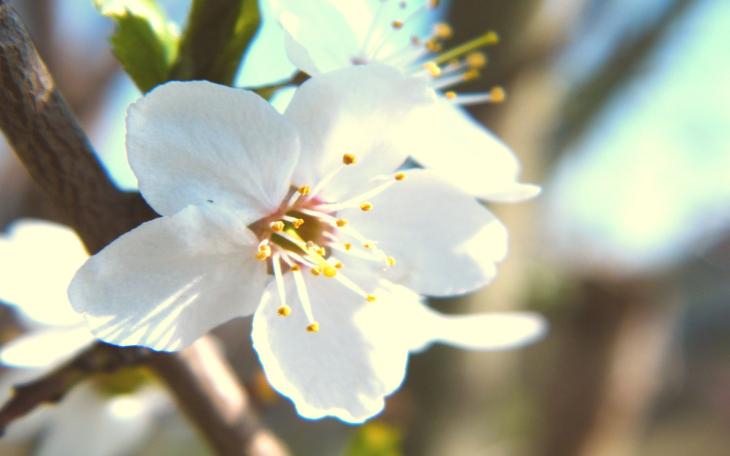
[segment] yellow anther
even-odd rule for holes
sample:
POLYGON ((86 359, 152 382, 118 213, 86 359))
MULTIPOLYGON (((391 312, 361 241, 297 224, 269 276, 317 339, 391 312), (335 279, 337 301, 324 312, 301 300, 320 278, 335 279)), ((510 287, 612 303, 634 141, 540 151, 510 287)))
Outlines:
POLYGON ((281 305, 277 310, 277 314, 282 317, 286 317, 290 315, 292 311, 290 307, 286 305, 281 305))
POLYGON ((479 78, 481 74, 478 69, 474 68, 472 68, 464 73, 463 77, 464 81, 469 81, 474 80, 479 78))
POLYGON ((317 266, 310 268, 310 272, 315 276, 319 276, 321 273, 321 268, 317 266))
POLYGON ((305 223, 303 219, 300 218, 293 220, 292 224, 295 229, 297 229, 299 228, 305 223))
POLYGON ((449 39, 453 34, 452 28, 449 24, 445 23, 436 23, 433 27, 433 33, 436 38, 443 39, 449 39))
POLYGON ((325 256, 326 255, 326 251, 325 248, 320 246, 316 248, 316 253, 321 256, 325 256))
POLYGON ((349 220, 341 218, 336 220, 336 225, 341 228, 347 225, 349 220))
POLYGON ((291 270, 294 271, 300 271, 301 269, 301 267, 297 264, 295 264, 291 266, 291 270))
POLYGON ((327 264, 329 265, 324 266, 324 267, 322 271, 325 277, 331 278, 336 276, 337 272, 337 270, 334 266, 327 264))
POLYGON ((441 69, 435 62, 431 61, 430 61, 423 64, 423 68, 428 72, 430 76, 435 78, 441 75, 441 69))
POLYGON ((368 249, 372 249, 374 246, 374 244, 370 242, 365 242, 362 244, 363 248, 368 249))
POLYGON ((404 22, 401 20, 395 20, 391 22, 391 27, 392 25, 393 29, 397 30, 401 29, 404 25, 404 22))
POLYGON ((373 209, 373 207, 372 203, 368 202, 364 202, 360 204, 360 209, 365 212, 367 212, 373 209))
POLYGON ((406 178, 406 174, 403 172, 399 172, 394 175, 394 179, 397 181, 401 181, 405 179, 406 178))
POLYGON ((318 322, 314 321, 316 322, 313 322, 306 327, 306 331, 312 333, 316 333, 320 330, 320 326, 318 322))
POLYGON ((281 232, 284 230, 285 226, 284 222, 280 221, 276 221, 271 223, 270 224, 270 229, 274 232, 281 232))
POLYGON ((487 62, 487 56, 482 52, 476 51, 468 54, 465 59, 466 64, 471 68, 482 68, 486 66, 487 62))
POLYGON ((338 261, 339 262, 336 262, 334 266, 335 266, 336 269, 341 269, 345 266, 344 265, 343 263, 338 261))
POLYGON ((352 244, 350 243, 344 243, 344 247, 346 251, 348 251, 352 248, 352 244))
POLYGON ((357 157, 353 154, 347 153, 343 155, 342 160, 343 164, 347 165, 351 165, 356 163, 357 161, 357 157))
POLYGON ((458 94, 454 91, 448 91, 444 93, 445 96, 448 100, 452 100, 456 99, 457 95, 458 94))
POLYGON ((392 256, 388 256, 386 259, 388 266, 392 267, 393 266, 396 264, 396 260, 392 256))
POLYGON ((424 44, 425 48, 430 52, 435 53, 440 52, 443 48, 442 44, 435 40, 431 39, 428 39, 424 44))
POLYGON ((270 246, 266 244, 262 245, 260 245, 257 252, 255 256, 257 260, 263 261, 270 257, 272 253, 270 246))
POLYGON ((502 102, 505 100, 506 96, 505 90, 500 86, 496 86, 491 89, 489 93, 491 102, 498 103, 502 102))
POLYGON ((298 193, 299 193, 304 196, 308 195, 311 191, 311 189, 309 185, 303 185, 297 189, 298 193))
POLYGON ((377 299, 377 297, 373 294, 368 294, 366 297, 367 302, 375 302, 377 299))

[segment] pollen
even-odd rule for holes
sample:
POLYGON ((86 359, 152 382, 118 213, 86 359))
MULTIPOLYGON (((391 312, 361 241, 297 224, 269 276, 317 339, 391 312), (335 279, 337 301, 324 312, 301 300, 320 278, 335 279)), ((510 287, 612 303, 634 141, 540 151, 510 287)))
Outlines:
POLYGON ((363 248, 370 250, 370 249, 374 248, 374 244, 371 242, 365 242, 362 244, 363 248))
POLYGON ((391 25, 393 29, 398 30, 404 27, 404 22, 401 20, 395 20, 393 21, 392 21, 391 25))
POLYGON ((491 89, 489 93, 491 101, 495 103, 499 103, 504 101, 506 97, 506 94, 504 89, 500 86, 496 86, 491 89))
POLYGON ((291 266, 291 270, 294 271, 300 271, 301 269, 301 267, 297 264, 295 264, 291 266))
POLYGON ((470 53, 466 56, 465 61, 468 67, 473 68, 481 68, 485 67, 487 63, 487 59, 486 55, 482 52, 475 51, 470 53))
POLYGON ((449 39, 453 34, 452 28, 449 24, 443 23, 436 23, 433 27, 434 36, 440 39, 449 39))
POLYGON ((343 155, 342 160, 343 164, 348 165, 352 165, 356 163, 357 161, 357 157, 353 154, 347 153, 343 155))
POLYGON ((435 62, 431 61, 424 63, 423 68, 428 72, 430 76, 435 78, 441 75, 441 68, 435 62))
POLYGON ((297 189, 298 193, 299 193, 304 196, 308 195, 311 191, 311 189, 309 185, 303 185, 297 189))
POLYGON ((344 246, 345 250, 347 251, 351 250, 352 246, 352 244, 350 243, 345 243, 344 246))
POLYGON ((281 305, 277 310, 277 314, 282 317, 286 317, 290 315, 292 311, 290 307, 286 305, 281 305))
POLYGON ((270 229, 274 232, 278 233, 283 231, 285 227, 285 226, 284 222, 280 221, 277 221, 270 223, 270 229))
POLYGON ((344 265, 343 263, 338 261, 338 262, 335 263, 334 267, 337 269, 341 269, 345 266, 344 265))
POLYGON ((360 204, 360 209, 365 212, 371 211, 373 208, 373 204, 369 202, 364 202, 360 204))
POLYGON ((394 179, 397 181, 402 181, 406 178, 406 174, 403 172, 399 172, 394 175, 394 179))
POLYGON ((304 219, 298 218, 292 222, 293 227, 296 229, 300 228, 304 223, 304 219))
POLYGON ((440 52, 443 48, 443 46, 437 41, 432 39, 428 39, 424 44, 425 48, 430 52, 435 53, 440 52))
POLYGON ((389 267, 395 266, 396 262, 395 258, 391 256, 389 256, 385 259, 389 267))
POLYGON ((366 297, 367 302, 375 302, 377 299, 377 297, 373 294, 368 294, 366 297))
POLYGON ((458 94, 454 91, 448 91, 444 93, 445 96, 448 100, 452 100, 456 99, 457 95, 458 94))
POLYGON ((316 267, 312 267, 310 270, 311 274, 315 276, 319 276, 321 273, 321 268, 317 266, 316 267))
POLYGON ((270 246, 266 244, 262 245, 260 245, 257 252, 255 256, 257 260, 263 261, 267 259, 271 256, 272 252, 270 246))
POLYGON ((325 256, 326 255, 326 251, 324 247, 319 246, 319 247, 316 248, 316 253, 321 256, 325 256))
POLYGON ((320 327, 319 323, 315 321, 316 322, 313 322, 306 327, 306 331, 310 333, 315 333, 319 332, 320 328, 320 327))
POLYGON ((322 271, 325 277, 332 278, 336 276, 337 274, 337 270, 334 266, 330 265, 326 265, 323 269, 322 271))
POLYGON ((336 225, 341 228, 347 225, 349 220, 341 218, 336 220, 336 225))

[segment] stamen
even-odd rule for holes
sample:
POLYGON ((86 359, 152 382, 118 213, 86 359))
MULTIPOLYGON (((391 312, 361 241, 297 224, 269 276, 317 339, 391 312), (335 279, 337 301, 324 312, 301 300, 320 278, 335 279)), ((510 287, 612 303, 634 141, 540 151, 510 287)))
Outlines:
POLYGON ((387 256, 386 261, 389 267, 391 267, 395 266, 396 262, 395 258, 391 256, 387 256))
POLYGON ((451 26, 446 23, 441 22, 434 24, 433 29, 433 33, 436 38, 443 39, 449 39, 453 35, 453 31, 451 26))
POLYGON ((285 226, 284 222, 280 221, 276 221, 269 224, 271 230, 276 233, 281 232, 284 230, 285 226))
POLYGON ((348 220, 346 219, 340 218, 338 219, 337 219, 335 223, 336 223, 337 227, 339 227, 341 228, 347 225, 348 224, 348 220))
POLYGON ((375 302, 377 299, 377 297, 373 294, 368 294, 366 297, 367 302, 375 302))
POLYGON ((404 21, 402 20, 395 20, 391 22, 391 24, 392 28, 398 30, 404 27, 404 21))
POLYGON ((306 328, 307 332, 314 333, 315 333, 319 332, 320 328, 319 323, 315 321, 307 326, 306 328))
POLYGON ((316 209, 329 212, 340 210, 345 208, 358 207, 364 211, 372 210, 373 206, 368 200, 369 200, 383 192, 397 181, 389 178, 385 182, 362 194, 338 203, 327 203, 319 205, 316 209))
POLYGON ((375 299, 374 295, 370 294, 366 292, 349 278, 342 274, 339 274, 336 279, 336 280, 349 289, 370 302, 372 302, 369 297, 371 296, 375 299))
POLYGON ((406 174, 403 172, 398 172, 394 175, 394 179, 397 181, 402 181, 406 178, 406 174))
POLYGON ((368 202, 364 202, 360 204, 360 209, 365 212, 371 211, 373 208, 373 207, 372 203, 368 202))
POLYGON ((504 89, 500 85, 492 88, 489 92, 482 93, 460 94, 457 97, 454 92, 454 97, 450 98, 446 93, 446 97, 454 103, 462 106, 489 103, 500 103, 504 101, 506 97, 504 89))
POLYGON ((309 185, 304 185, 297 188, 297 189, 291 196, 287 203, 287 206, 290 207, 294 205, 298 201, 300 197, 306 196, 310 194, 311 189, 309 185))
POLYGON ((435 57, 433 61, 438 64, 450 61, 451 60, 481 47, 498 43, 499 39, 497 34, 493 31, 489 31, 481 36, 449 50, 435 57))
POLYGON ((465 63, 471 68, 482 68, 486 65, 488 60, 486 56, 483 52, 476 51, 468 54, 465 59, 465 63))
POLYGON ((315 332, 320 328, 313 316, 311 304, 303 276, 300 270, 294 270, 292 267, 297 293, 306 317, 310 324, 306 329, 310 332, 315 332), (316 330, 310 331, 308 328, 316 324, 316 330))
POLYGON ((262 261, 264 261, 271 257, 272 253, 271 247, 267 244, 260 244, 258 248, 258 250, 255 256, 257 260, 262 261))
POLYGON ((343 164, 347 165, 351 165, 356 163, 357 161, 357 157, 353 154, 347 153, 343 155, 342 160, 343 164))
POLYGON ((286 215, 285 214, 282 218, 287 221, 291 223, 294 228, 297 229, 301 227, 305 222, 303 219, 290 216, 286 215))
POLYGON ((357 161, 357 157, 353 154, 348 153, 343 154, 342 159, 343 166, 339 166, 332 171, 326 175, 319 181, 311 192, 315 195, 320 191, 328 184, 329 184, 334 177, 341 172, 344 167, 355 164, 357 161))
POLYGON ((434 78, 439 77, 441 74, 441 69, 438 65, 438 64, 433 61, 430 61, 423 64, 423 67, 430 76, 434 78))
POLYGON ((279 308, 277 309, 277 313, 281 316, 285 317, 291 314, 291 309, 286 302, 286 295, 285 286, 281 269, 281 255, 278 253, 274 255, 272 262, 272 267, 277 290, 279 296, 280 304, 279 308))

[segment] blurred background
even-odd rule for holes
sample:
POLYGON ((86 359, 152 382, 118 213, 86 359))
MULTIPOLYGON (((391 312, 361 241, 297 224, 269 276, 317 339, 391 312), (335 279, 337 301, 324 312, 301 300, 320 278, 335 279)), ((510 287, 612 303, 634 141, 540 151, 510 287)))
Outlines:
MULTIPOLYGON (((308 421, 297 418, 291 405, 266 386, 240 320, 218 331, 266 423, 299 455, 503 455, 586 456, 730 454, 730 58, 730 2, 723 0, 450 0, 440 10, 454 29, 453 43, 463 42, 487 30, 496 30, 503 40, 490 50, 485 76, 462 89, 484 90, 498 83, 506 88, 508 97, 504 104, 476 106, 470 112, 511 146, 523 164, 523 180, 541 185, 544 193, 527 203, 490 206, 510 229, 510 253, 494 283, 478 294, 432 303, 443 312, 525 309, 540 311, 550 320, 551 332, 541 343, 514 352, 477 354, 438 346, 412 357, 405 385, 389 399, 385 413, 361 428, 348 426, 334 420, 308 421)), ((141 95, 119 68, 106 42, 113 25, 95 11, 91 1, 21 0, 13 1, 57 82, 118 186, 134 190, 136 182, 126 163, 123 141, 125 108, 141 95)), ((0 228, 24 217, 54 219, 54 215, 6 144, 0 140, 0 228)), ((236 84, 246 86, 283 79, 294 71, 283 53, 278 26, 267 20, 236 84)), ((157 431, 131 450, 131 454, 208 455, 206 447, 173 409, 155 422, 157 431)), ((3 454, 27 454, 42 436, 32 433, 26 438, 2 443, 3 454)), ((183 24, 189 1, 161 1, 170 17, 183 24)), ((3 310, 4 341, 15 333, 12 311, 3 310)))

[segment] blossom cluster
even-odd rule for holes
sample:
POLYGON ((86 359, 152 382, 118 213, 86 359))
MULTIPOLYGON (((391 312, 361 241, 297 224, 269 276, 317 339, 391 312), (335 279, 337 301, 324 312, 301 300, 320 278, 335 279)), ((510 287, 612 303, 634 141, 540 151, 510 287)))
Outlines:
POLYGON ((411 19, 434 9, 434 1, 414 6, 386 0, 353 2, 270 0, 285 35, 287 53, 294 64, 308 76, 282 114, 254 92, 201 81, 167 83, 152 90, 128 109, 126 143, 128 158, 146 202, 161 216, 127 233, 84 262, 69 285, 68 297, 97 339, 122 346, 139 345, 163 351, 181 350, 218 325, 238 317, 253 316, 252 341, 268 380, 275 389, 292 400, 300 416, 313 419, 331 415, 347 422, 359 423, 382 411, 385 397, 399 387, 404 377, 408 355, 437 342, 473 349, 500 349, 526 344, 543 334, 544 322, 538 315, 520 312, 446 316, 428 307, 423 296, 444 297, 472 292, 490 283, 507 251, 507 230, 482 203, 486 201, 516 201, 536 195, 538 187, 518 182, 519 165, 509 148, 460 111, 460 105, 501 100, 505 95, 499 87, 479 94, 457 94, 452 87, 475 76, 487 61, 473 49, 496 41, 492 32, 445 51, 444 42, 452 32, 442 23, 425 35, 406 35, 411 19))

